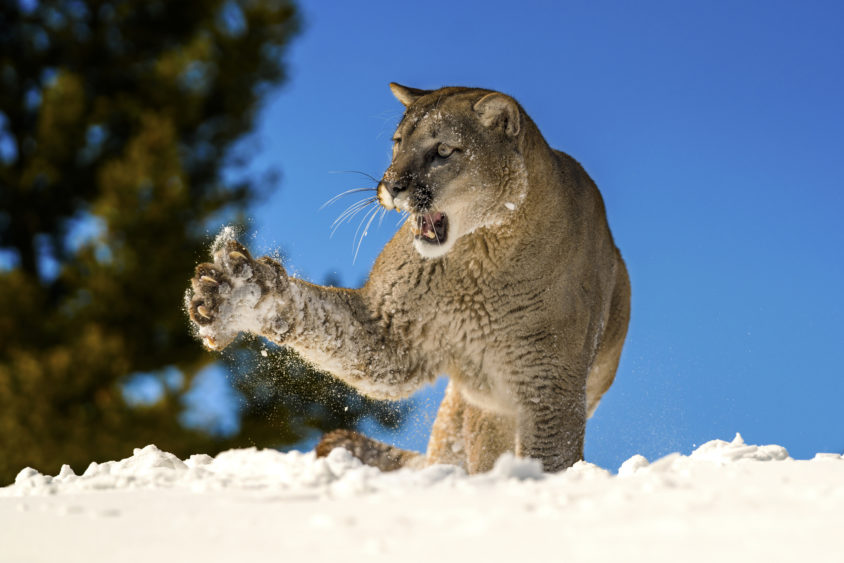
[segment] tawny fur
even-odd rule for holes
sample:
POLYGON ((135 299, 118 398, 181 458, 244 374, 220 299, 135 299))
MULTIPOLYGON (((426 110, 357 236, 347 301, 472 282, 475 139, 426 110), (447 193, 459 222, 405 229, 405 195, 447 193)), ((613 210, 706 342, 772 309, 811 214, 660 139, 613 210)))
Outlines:
POLYGON ((316 447, 315 452, 318 457, 324 457, 336 448, 343 448, 348 450, 365 464, 381 468, 384 471, 390 471, 415 464, 421 466, 419 462, 422 458, 421 454, 400 449, 369 438, 357 432, 350 430, 338 429, 324 435, 316 447))
MULTIPOLYGON (((213 264, 199 265, 188 297, 190 314, 207 346, 223 349, 240 331, 249 331, 296 350, 309 361, 370 396, 386 399, 404 398, 442 373, 451 377, 423 463, 455 463, 474 473, 490 469, 500 454, 509 451, 539 459, 547 471, 562 470, 582 458, 585 423, 614 379, 629 320, 630 287, 626 268, 610 233, 600 192, 580 165, 568 155, 550 148, 532 121, 512 98, 489 90, 457 88, 423 91, 392 84, 394 93, 408 108, 396 132, 393 160, 377 190, 381 205, 410 212, 411 217, 379 255, 365 286, 357 290, 323 287, 288 277, 281 266, 269 259, 253 260, 247 250, 232 240, 218 245, 213 264), (439 211, 449 218, 445 240, 431 241, 419 236, 419 218, 439 211)), ((388 470, 423 459, 353 433, 328 435, 318 450, 324 453, 332 444, 345 447, 366 461, 388 470)))

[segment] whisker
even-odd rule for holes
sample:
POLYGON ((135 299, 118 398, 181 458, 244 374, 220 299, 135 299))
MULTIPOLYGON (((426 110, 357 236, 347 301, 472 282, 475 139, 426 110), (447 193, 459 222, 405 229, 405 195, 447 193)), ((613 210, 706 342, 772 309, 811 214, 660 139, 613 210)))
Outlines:
POLYGON ((363 225, 367 220, 370 215, 376 213, 376 208, 372 208, 366 212, 361 220, 358 225, 355 231, 352 242, 352 248, 355 249, 355 242, 358 238, 358 234, 359 234, 363 225))
MULTIPOLYGON (((356 260, 364 238, 368 235, 369 229, 378 217, 378 229, 382 225, 388 210, 379 205, 377 195, 354 202, 345 208, 331 224, 330 238, 332 237, 343 223, 350 223, 359 213, 364 212, 363 217, 359 222, 352 239, 352 243, 354 251, 353 258, 353 264, 356 260)), ((357 193, 368 192, 377 192, 377 186, 350 189, 332 197, 319 208, 322 209, 334 203, 344 196, 357 193)), ((410 216, 409 212, 399 211, 400 216, 395 226, 399 227, 406 223, 410 216)), ((333 171, 329 173, 355 173, 365 176, 375 182, 379 182, 379 180, 363 172, 350 170, 348 171, 333 171)))
POLYGON ((367 199, 356 202, 351 205, 335 219, 331 226, 331 237, 341 224, 345 222, 350 222, 354 216, 367 207, 378 200, 375 198, 367 198, 367 199))
MULTIPOLYGON (((367 234, 368 230, 374 219, 378 213, 378 209, 377 207, 370 211, 364 217, 365 221, 368 215, 369 219, 364 229, 361 233, 358 239, 358 243, 353 257, 353 263, 355 262, 363 239, 367 234)), ((360 231, 360 227, 363 223, 363 219, 358 228, 360 231)), ((357 237, 357 230, 355 234, 357 237)))
POLYGON ((335 219, 331 226, 332 230, 334 229, 344 222, 348 221, 352 218, 359 212, 368 206, 371 202, 367 202, 359 202, 351 206, 335 219))
MULTIPOLYGON (((351 222, 354 217, 359 213, 365 209, 365 207, 361 207, 352 214, 348 216, 348 217, 344 222, 348 223, 351 222)), ((333 238, 334 233, 338 230, 341 223, 339 223, 333 227, 331 231, 331 235, 333 238)))
MULTIPOLYGON (((436 240, 438 245, 441 244, 436 228, 432 224, 431 226, 435 235, 436 240)), ((445 273, 448 268, 448 261, 443 259, 442 264, 443 270, 445 273)), ((432 209, 434 213, 441 213, 436 205, 432 205, 432 209)))
POLYGON ((377 187, 366 187, 362 188, 356 188, 347 190, 332 197, 319 207, 320 210, 332 204, 342 197, 350 194, 368 191, 377 191, 377 187))
MULTIPOLYGON (((438 245, 442 243, 441 242, 438 235, 437 230, 434 225, 435 224, 431 224, 431 228, 432 228, 435 235, 435 239, 436 239, 438 245)), ((433 212, 436 213, 440 213, 436 206, 432 205, 433 212)))
POLYGON ((365 176, 366 177, 377 183, 381 181, 380 180, 367 173, 361 171, 353 170, 341 170, 337 171, 331 171, 328 173, 334 174, 349 173, 353 173, 365 176))
POLYGON ((360 207, 364 206, 364 207, 377 201, 377 198, 373 197, 370 197, 353 203, 346 208, 338 217, 338 219, 355 210, 360 207))

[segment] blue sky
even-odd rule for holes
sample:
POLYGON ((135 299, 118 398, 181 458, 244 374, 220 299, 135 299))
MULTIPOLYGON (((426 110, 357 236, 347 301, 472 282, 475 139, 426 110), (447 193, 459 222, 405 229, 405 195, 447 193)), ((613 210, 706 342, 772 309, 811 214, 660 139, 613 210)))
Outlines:
MULTIPOLYGON (((748 442, 784 444, 794 457, 810 457, 817 451, 844 451, 844 307, 841 300, 844 283, 844 33, 844 4, 837 2, 459 2, 440 4, 375 1, 362 3, 301 1, 305 27, 288 54, 290 82, 268 97, 255 134, 240 148, 253 155, 250 173, 281 170, 279 187, 252 210, 255 238, 248 242, 258 253, 283 248, 289 271, 319 283, 332 273, 346 285, 359 285, 399 218, 389 214, 379 229, 370 229, 354 262, 355 221, 329 237, 331 222, 354 198, 320 210, 322 203, 345 189, 373 185, 364 176, 335 172, 355 169, 379 177, 389 162, 390 137, 403 109, 387 89, 390 80, 421 88, 462 85, 499 89, 519 100, 553 146, 579 159, 603 192, 614 237, 630 269, 633 291, 632 321, 617 380, 587 427, 586 459, 612 469, 635 452, 654 457, 741 432, 748 442)), ((426 393, 411 428, 390 440, 422 449, 442 383, 426 393)))

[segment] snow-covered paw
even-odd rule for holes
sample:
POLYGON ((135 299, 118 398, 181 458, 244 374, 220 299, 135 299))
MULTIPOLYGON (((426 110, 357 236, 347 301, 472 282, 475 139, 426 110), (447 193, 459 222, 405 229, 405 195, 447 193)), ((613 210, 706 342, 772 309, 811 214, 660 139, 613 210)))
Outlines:
POLYGON ((277 300, 269 298, 275 296, 283 299, 288 285, 287 275, 282 266, 269 258, 253 259, 247 249, 236 241, 228 240, 214 252, 214 263, 200 263, 196 268, 189 293, 187 306, 190 318, 197 326, 199 335, 207 347, 216 350, 222 350, 235 339, 239 332, 249 332, 260 334, 265 327, 285 324, 277 318, 277 300))

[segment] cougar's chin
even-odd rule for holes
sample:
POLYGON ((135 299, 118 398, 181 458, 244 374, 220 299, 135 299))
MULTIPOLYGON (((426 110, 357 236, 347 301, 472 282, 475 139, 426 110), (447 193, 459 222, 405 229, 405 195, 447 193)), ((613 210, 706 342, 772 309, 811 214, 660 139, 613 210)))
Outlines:
POLYGON ((455 239, 453 222, 446 213, 442 212, 415 213, 409 220, 412 232, 414 236, 414 246, 421 256, 428 258, 436 258, 444 255, 450 250, 454 243, 455 239))

